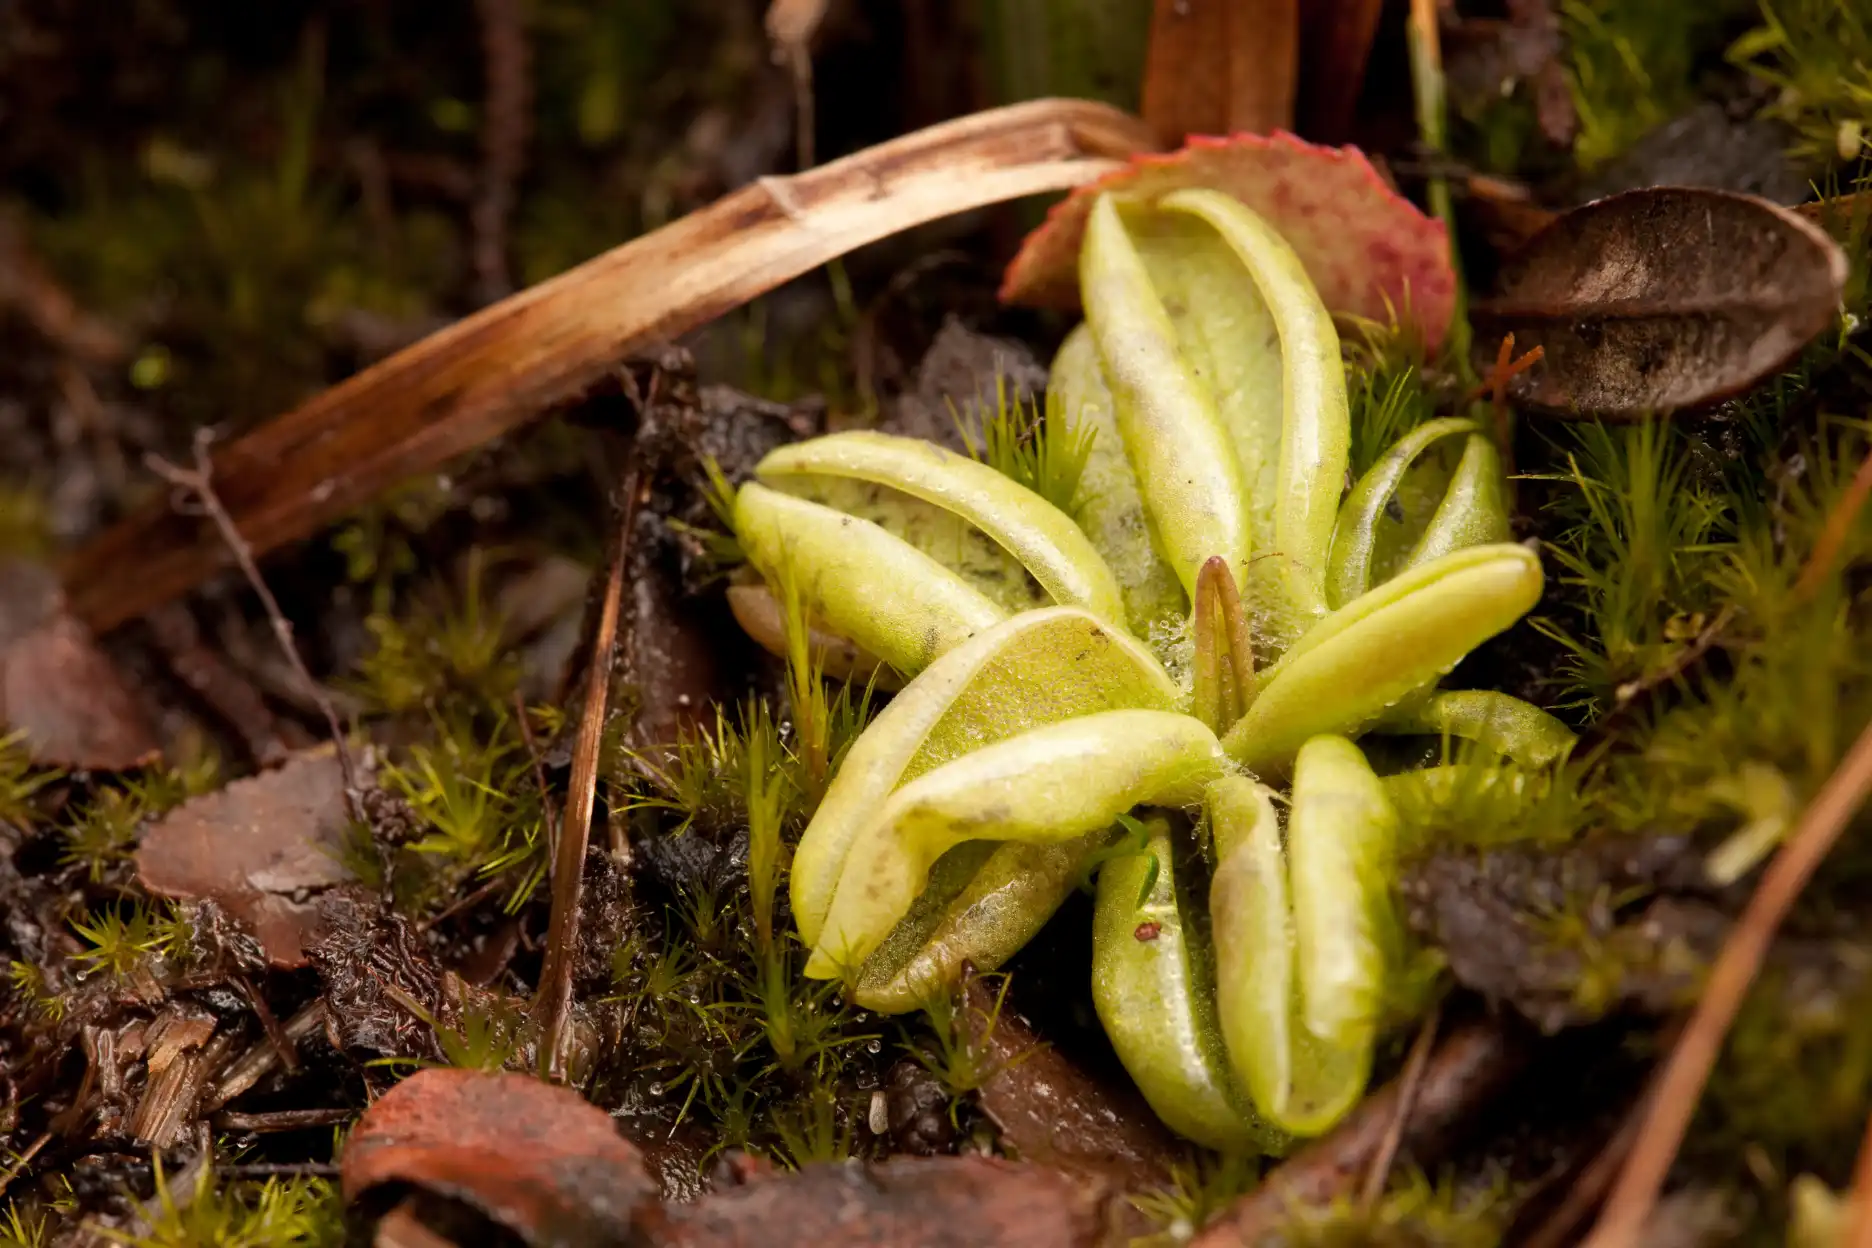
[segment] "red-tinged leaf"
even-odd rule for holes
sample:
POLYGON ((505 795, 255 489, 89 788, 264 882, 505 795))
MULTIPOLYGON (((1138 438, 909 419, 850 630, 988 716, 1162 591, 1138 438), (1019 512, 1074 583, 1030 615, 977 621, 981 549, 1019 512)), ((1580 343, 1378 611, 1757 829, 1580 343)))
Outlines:
POLYGON ((277 770, 239 781, 176 807, 145 832, 136 856, 141 882, 156 895, 184 899, 213 899, 251 931, 273 965, 287 969, 307 964, 305 949, 323 932, 315 892, 353 879, 339 857, 348 821, 341 770, 334 751, 328 746, 300 754, 277 770))
POLYGON ((1388 323, 1395 317, 1415 330, 1431 349, 1441 343, 1453 312, 1457 285, 1444 228, 1390 188, 1359 149, 1316 146, 1285 132, 1266 136, 1240 134, 1227 139, 1196 137, 1175 154, 1138 156, 1123 168, 1073 192, 1028 239, 1006 272, 1000 294, 1005 302, 1065 308, 1078 307, 1077 259, 1087 217, 1097 195, 1110 190, 1150 201, 1186 187, 1204 187, 1228 192, 1268 220, 1299 254, 1323 301, 1333 313, 1388 323))
POLYGON ((522 1075, 439 1068, 421 1071, 391 1089, 369 1108, 349 1135, 342 1159, 342 1188, 348 1202, 386 1184, 409 1185, 465 1203, 534 1246, 638 1243, 631 1227, 639 1209, 652 1205, 658 1196, 637 1149, 619 1134, 609 1116, 569 1089, 522 1075))
POLYGON ((22 730, 34 761, 43 765, 114 772, 149 763, 159 757, 159 746, 142 707, 109 657, 98 646, 89 630, 69 614, 52 572, 38 565, 14 560, 0 560, 0 736, 11 730, 22 730))
POLYGON ((1834 321, 1848 274, 1848 260, 1839 246, 1805 216, 1750 195, 1698 188, 1658 187, 1611 196, 1560 215, 1502 267, 1493 296, 1472 307, 1477 355, 1486 356, 1511 332, 1519 349, 1543 349, 1543 361, 1514 380, 1509 394, 1520 403, 1559 414, 1622 418, 1703 406, 1740 393, 1779 370, 1834 321))

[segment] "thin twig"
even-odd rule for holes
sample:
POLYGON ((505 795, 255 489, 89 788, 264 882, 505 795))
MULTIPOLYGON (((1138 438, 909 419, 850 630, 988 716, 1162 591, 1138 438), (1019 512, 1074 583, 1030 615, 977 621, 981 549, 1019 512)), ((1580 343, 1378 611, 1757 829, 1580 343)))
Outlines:
POLYGON ((335 1107, 251 1113, 224 1112, 214 1116, 214 1125, 218 1130, 235 1131, 255 1134, 292 1131, 341 1124, 357 1116, 359 1111, 353 1108, 335 1107))
POLYGON ((1360 1202, 1362 1210, 1368 1215, 1375 1207, 1385 1187, 1407 1125, 1412 1114, 1440 1021, 1441 1005, 1440 1001, 1425 1019, 1409 1051, 1400 1079, 1395 1111, 1377 1152, 1366 1175, 1360 1202))
POLYGON ((22 1152, 13 1161, 4 1172, 0 1172, 0 1195, 4 1193, 10 1185, 25 1169, 37 1155, 51 1141, 52 1133, 48 1131, 42 1133, 22 1152))
POLYGON ((542 753, 530 725, 524 698, 520 690, 516 689, 513 694, 519 731, 530 760, 540 798, 544 828, 549 857, 556 849, 559 832, 558 817, 547 780, 542 753))
POLYGON ((1613 708, 1588 729, 1575 756, 1587 760, 1611 743, 1619 727, 1658 691, 1683 676, 1704 659, 1722 640, 1739 612, 1734 601, 1724 604, 1689 643, 1678 650, 1661 666, 1615 688, 1613 708))
POLYGON ((795 100, 796 151, 799 171, 810 169, 815 161, 814 144, 816 121, 811 43, 826 14, 827 0, 771 0, 764 19, 766 31, 774 46, 775 59, 784 63, 792 76, 795 100))
MULTIPOLYGON (((1295 1206, 1322 1206, 1348 1194, 1368 1170, 1390 1124, 1397 1119, 1403 1088, 1399 1079, 1367 1097, 1327 1135, 1310 1143, 1267 1175, 1262 1184, 1215 1219, 1192 1242, 1192 1248, 1234 1248, 1254 1243, 1286 1218, 1295 1206)), ((1520 1072, 1531 1049, 1524 1034, 1499 1021, 1472 1023, 1448 1035, 1427 1062, 1416 1092, 1416 1109, 1405 1128, 1404 1141, 1424 1160, 1421 1152, 1449 1134, 1520 1072)))
MULTIPOLYGON (((215 1171, 220 1176, 231 1179, 249 1179, 279 1177, 337 1177, 341 1172, 341 1167, 335 1163, 300 1162, 296 1163, 249 1163, 221 1166, 215 1171)), ((342 1111, 347 1118, 355 1116, 357 1110, 342 1111)))
POLYGON ((623 479, 619 521, 612 537, 603 592, 587 671, 586 692, 572 757, 568 801, 552 871, 552 896, 547 943, 534 1008, 535 1018, 540 1030, 540 1051, 549 1079, 565 1079, 573 974, 581 913, 584 866, 589 840, 611 677, 615 661, 623 582, 639 500, 640 467, 634 450, 623 479))
POLYGON ((1695 1011, 1667 1061, 1637 1141, 1588 1243, 1589 1248, 1624 1248, 1637 1242, 1675 1157, 1730 1026, 1759 971, 1775 933, 1804 888, 1872 788, 1872 726, 1866 726, 1765 871, 1756 890, 1716 960, 1695 1011))
POLYGON ((245 976, 237 974, 231 978, 245 993, 264 1031, 277 1053, 282 1064, 289 1073, 297 1074, 301 1067, 298 1052, 292 1038, 281 1025, 262 996, 245 976))
POLYGON ((481 28, 485 79, 482 180, 472 209, 473 257, 478 292, 483 303, 491 303, 506 296, 512 289, 507 257, 508 223, 515 203, 515 186, 524 168, 530 122, 529 109, 531 92, 528 45, 520 0, 476 0, 481 28))
POLYGON ((484 901, 502 886, 503 881, 498 877, 487 881, 470 893, 458 898, 442 911, 419 923, 416 928, 417 933, 425 933, 447 919, 484 901))
POLYGON ((195 468, 187 471, 155 454, 146 457, 148 466, 172 486, 193 494, 215 525, 255 594, 259 597, 284 656, 325 718, 343 775, 348 814, 359 823, 366 823, 359 773, 334 706, 306 666, 295 643, 292 628, 258 568, 254 555, 213 487, 209 449, 214 437, 212 429, 198 429, 194 441, 195 468))

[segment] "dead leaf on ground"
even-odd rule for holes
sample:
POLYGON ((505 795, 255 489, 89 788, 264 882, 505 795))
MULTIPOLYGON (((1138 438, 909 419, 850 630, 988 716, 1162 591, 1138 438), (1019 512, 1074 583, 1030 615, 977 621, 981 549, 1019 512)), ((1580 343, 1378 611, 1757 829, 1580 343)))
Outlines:
POLYGON ((1110 1179, 1133 1191, 1169 1185, 1173 1166, 1185 1157, 1185 1149, 1162 1125, 1132 1086, 1107 1084, 1040 1039, 1026 1022, 1007 1009, 995 1015, 994 993, 977 978, 970 977, 966 987, 969 1017, 987 1051, 987 1063, 998 1072, 979 1089, 979 1107, 1000 1131, 1002 1141, 1024 1159, 1110 1179), (990 1016, 996 1019, 991 1031, 982 1025, 990 1016))
POLYGON ((41 765, 104 771, 124 770, 154 761, 161 750, 146 715, 112 660, 99 648, 90 631, 68 613, 54 574, 44 566, 19 560, 0 560, 0 736, 11 730, 23 730, 33 760, 41 765))
POLYGON ((1299 57, 1299 0, 1157 0, 1151 24, 1142 89, 1141 113, 1165 142, 1176 144, 1195 134, 1265 133, 1293 128, 1299 57))
POLYGON ((640 1243, 631 1229, 636 1213, 657 1200, 657 1187, 647 1174, 639 1151, 619 1135, 610 1117, 570 1089, 518 1074, 432 1067, 396 1085, 368 1109, 348 1137, 342 1158, 342 1189, 349 1202, 384 1184, 411 1185, 464 1202, 534 1246, 640 1243))
POLYGON ((1026 1248, 1084 1248, 1109 1241, 1116 1195, 1110 1186, 1045 1167, 972 1156, 897 1160, 879 1165, 812 1165, 793 1175, 758 1165, 740 1167, 740 1184, 705 1195, 693 1204, 662 1204, 639 1150, 620 1135, 610 1117, 571 1090, 517 1074, 433 1068, 404 1080, 372 1105, 349 1136, 341 1163, 345 1198, 354 1203, 375 1189, 413 1187, 467 1204, 533 1246, 636 1243, 651 1248, 823 1248, 830 1244, 953 1245, 1020 1245, 1026 1248))
POLYGON ((908 1248, 1005 1245, 1009 1248, 1084 1248, 1124 1240, 1114 1233, 1114 1219, 1121 1211, 1113 1189, 1051 1168, 978 1156, 897 1159, 880 1165, 809 1165, 796 1174, 759 1174, 743 1185, 714 1193, 693 1205, 667 1205, 640 1215, 638 1242, 662 1248, 828 1248, 832 1245, 871 1244, 908 1248))
POLYGON ((1690 188, 1655 188, 1613 196, 1564 214, 1503 266, 1494 296, 1472 308, 1477 358, 1493 355, 1503 335, 1513 333, 1518 349, 1541 348, 1545 359, 1511 383, 1515 401, 1559 414, 1629 419, 1708 404, 1741 392, 1783 367, 1834 320, 1849 269, 1844 252, 1818 227, 1800 215, 1749 195, 1690 188))
POLYGON ((322 931, 315 892, 354 879, 339 857, 349 822, 343 792, 343 776, 334 750, 327 745, 298 755, 277 770, 238 781, 175 808, 145 832, 136 856, 141 882, 154 893, 169 898, 214 900, 251 930, 274 966, 286 968, 306 965, 306 948, 322 931))
POLYGON ((1297 252, 1323 301, 1332 312, 1388 324, 1396 315, 1434 350, 1448 330, 1457 289, 1444 228, 1390 188, 1359 149, 1317 146, 1283 132, 1269 136, 1237 135, 1228 139, 1193 138, 1185 148, 1172 154, 1139 156, 1120 170, 1079 188, 1051 211, 1045 223, 1030 235, 1004 276, 1000 297, 1009 302, 1063 308, 1078 307, 1078 257, 1087 217, 1097 196, 1107 190, 1150 201, 1180 189, 1205 187, 1229 193, 1268 220, 1297 252))

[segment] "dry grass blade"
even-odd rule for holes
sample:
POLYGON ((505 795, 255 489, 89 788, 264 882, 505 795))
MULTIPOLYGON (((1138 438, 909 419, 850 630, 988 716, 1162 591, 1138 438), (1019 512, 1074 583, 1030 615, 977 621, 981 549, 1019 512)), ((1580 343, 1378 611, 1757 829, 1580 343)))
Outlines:
MULTIPOLYGON (((1154 145, 1147 127, 1124 112, 1086 101, 1041 100, 976 114, 910 134, 794 177, 763 179, 708 207, 473 315, 365 371, 225 447, 215 458, 212 476, 235 525, 257 556, 312 533, 395 484, 492 440, 596 382, 632 350, 681 334, 831 259, 920 223, 1000 201, 1078 186, 1117 168, 1113 162, 1154 145)), ((76 615, 102 631, 194 588, 228 558, 210 529, 156 502, 77 552, 63 571, 76 615)))
POLYGON ((1590 1248, 1626 1248, 1637 1243, 1678 1150, 1730 1026, 1760 968, 1773 937, 1799 895, 1872 788, 1872 725, 1867 726, 1803 815, 1797 827, 1770 864, 1713 967, 1701 999, 1663 1071, 1635 1145, 1588 1244, 1590 1248))
POLYGON ((533 1009, 540 1032, 539 1051, 547 1076, 562 1082, 566 1076, 570 1018, 584 876, 611 678, 616 656, 623 585, 640 494, 640 473, 633 453, 632 466, 625 472, 617 504, 618 522, 613 534, 587 671, 586 692, 572 753, 568 800, 553 858, 551 906, 546 947, 533 1009))

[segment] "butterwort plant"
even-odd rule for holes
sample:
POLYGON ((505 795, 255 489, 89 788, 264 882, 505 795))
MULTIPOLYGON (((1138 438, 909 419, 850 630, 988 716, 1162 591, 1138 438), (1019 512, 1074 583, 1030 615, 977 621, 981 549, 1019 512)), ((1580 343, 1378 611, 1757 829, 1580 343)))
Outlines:
POLYGON ((1168 1126, 1212 1148, 1268 1148, 1328 1129, 1363 1093, 1397 956, 1390 905, 1400 821, 1388 788, 1357 743, 1364 733, 1413 731, 1469 739, 1522 766, 1548 765, 1572 747, 1571 733, 1546 712, 1500 693, 1436 687, 1466 653, 1523 617, 1543 592, 1537 555, 1508 539, 1503 470, 1493 441, 1468 419, 1433 419, 1410 430, 1346 490, 1350 420, 1338 332, 1305 266, 1280 233, 1236 196, 1195 186, 1153 196, 1099 193, 1086 219, 1077 272, 1085 318, 1055 357, 1040 435, 1081 448, 1083 464, 1070 500, 925 441, 869 432, 836 433, 773 451, 733 500, 735 539, 771 591, 803 594, 818 632, 907 682, 850 748, 795 850, 789 895, 811 978, 840 979, 863 1007, 902 1012, 952 987, 964 964, 994 969, 1030 939, 1088 873, 1096 871, 1092 997, 1120 1059, 1168 1126))

